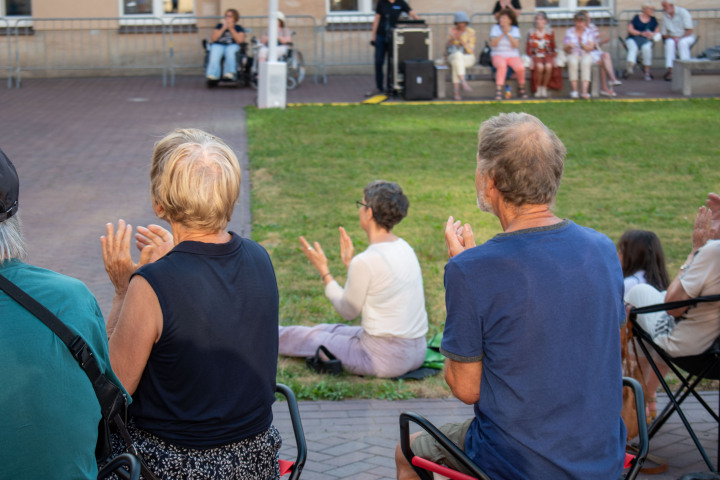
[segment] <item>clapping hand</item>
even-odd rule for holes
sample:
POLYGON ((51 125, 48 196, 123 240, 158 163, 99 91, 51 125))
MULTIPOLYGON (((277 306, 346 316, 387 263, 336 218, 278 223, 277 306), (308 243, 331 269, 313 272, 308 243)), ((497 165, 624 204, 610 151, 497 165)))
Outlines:
POLYGON ((138 226, 136 236, 135 234, 136 246, 141 253, 141 259, 144 252, 148 259, 148 263, 152 263, 166 254, 174 247, 174 240, 172 235, 169 231, 158 225, 151 224, 146 227, 138 226))
POLYGON ((704 246, 708 239, 712 238, 711 231, 712 211, 705 206, 701 206, 696 217, 693 229, 692 240, 692 248, 693 252, 704 246))
POLYGON ((445 234, 445 239, 448 250, 448 254, 450 258, 470 248, 475 247, 474 235, 469 224, 462 225, 460 221, 455 221, 451 215, 446 223, 445 234))
POLYGON ((349 268, 350 263, 354 255, 354 249, 352 241, 346 231, 343 227, 339 227, 340 237, 340 241, 341 259, 344 265, 349 268))
POLYGON ((710 228, 713 236, 710 238, 720 239, 720 195, 712 192, 708 194, 708 198, 706 202, 707 207, 711 210, 712 214, 711 226, 710 228))
POLYGON ((304 237, 300 235, 299 239, 301 246, 303 252, 320 274, 322 276, 329 272, 327 264, 327 259, 322 248, 318 242, 314 242, 314 248, 310 245, 304 237))
POLYGON ((106 235, 101 236, 101 242, 104 266, 114 287, 117 295, 124 295, 127 289, 132 274, 141 266, 150 262, 153 252, 153 248, 142 248, 140 259, 137 264, 133 262, 130 252, 130 244, 132 236, 132 226, 121 219, 118 222, 117 232, 115 232, 113 223, 106 224, 106 235))

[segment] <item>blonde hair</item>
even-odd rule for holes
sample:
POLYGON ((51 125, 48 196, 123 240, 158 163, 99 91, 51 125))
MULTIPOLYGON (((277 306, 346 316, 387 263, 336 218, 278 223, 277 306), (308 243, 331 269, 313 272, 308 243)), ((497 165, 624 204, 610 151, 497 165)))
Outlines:
POLYGON ((168 221, 179 223, 188 228, 206 232, 217 232, 225 229, 230 219, 239 195, 241 175, 239 164, 236 155, 221 139, 198 129, 177 129, 156 143, 152 158, 150 178, 151 182, 151 197, 155 205, 161 208, 159 217, 168 221))

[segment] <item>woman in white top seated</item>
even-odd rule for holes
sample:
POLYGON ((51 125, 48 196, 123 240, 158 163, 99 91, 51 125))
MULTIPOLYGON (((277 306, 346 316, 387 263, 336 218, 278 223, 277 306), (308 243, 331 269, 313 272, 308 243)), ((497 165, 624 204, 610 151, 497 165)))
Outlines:
POLYGON ((428 328, 421 269, 412 247, 405 241, 390 232, 406 215, 410 203, 398 184, 390 182, 374 181, 365 186, 362 202, 357 202, 360 227, 367 233, 370 245, 365 251, 355 256, 351 240, 344 228, 340 227, 341 259, 348 269, 345 287, 340 286, 329 271, 327 259, 318 241, 312 246, 301 236, 300 241, 304 253, 318 271, 325 286, 325 293, 339 314, 347 321, 361 315, 361 326, 351 326, 344 324, 321 324, 313 327, 301 326, 279 327, 279 352, 282 356, 313 356, 321 344, 342 361, 344 369, 354 374, 382 377, 397 377, 420 367, 425 360, 426 346, 425 336, 428 328))

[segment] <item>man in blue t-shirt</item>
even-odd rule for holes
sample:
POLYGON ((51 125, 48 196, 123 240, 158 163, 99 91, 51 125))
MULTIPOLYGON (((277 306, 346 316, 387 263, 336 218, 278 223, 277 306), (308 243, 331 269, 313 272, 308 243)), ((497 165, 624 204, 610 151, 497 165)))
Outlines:
MULTIPOLYGON (((0 397, 0 477, 11 479, 95 479, 98 473, 95 455, 99 422, 101 418, 100 406, 92 384, 67 347, 48 327, 0 289, 0 383, 2 390, 0 397)), ((94 297, 81 281, 22 262, 26 250, 18 212, 19 183, 15 167, 0 149, 0 274, 48 309, 73 331, 81 335, 93 352, 101 371, 120 387, 120 382, 110 368, 106 330, 100 309, 94 297)))
MULTIPOLYGON (((481 125, 475 182, 479 209, 497 215, 504 232, 476 247, 470 225, 449 218, 445 233, 450 258, 445 271, 447 317, 441 351, 446 357, 445 378, 455 396, 467 404, 474 404, 474 418, 462 423, 441 427, 493 480, 581 478, 585 480, 617 478, 622 473, 626 433, 621 417, 622 391, 619 327, 624 318, 622 270, 613 244, 605 235, 555 216, 551 209, 562 176, 565 148, 556 135, 532 115, 511 112, 490 119, 481 125)), ((416 455, 463 470, 428 434, 411 436, 411 448, 416 455)), ((418 478, 398 448, 396 455, 399 479, 418 478)))

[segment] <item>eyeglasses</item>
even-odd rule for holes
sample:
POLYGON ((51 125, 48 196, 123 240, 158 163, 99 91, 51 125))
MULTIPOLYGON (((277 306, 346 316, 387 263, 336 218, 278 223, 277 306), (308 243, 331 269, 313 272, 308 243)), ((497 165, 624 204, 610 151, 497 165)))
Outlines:
POLYGON ((369 208, 368 205, 365 204, 360 201, 356 201, 355 203, 358 209, 362 207, 363 206, 367 208, 369 208))

